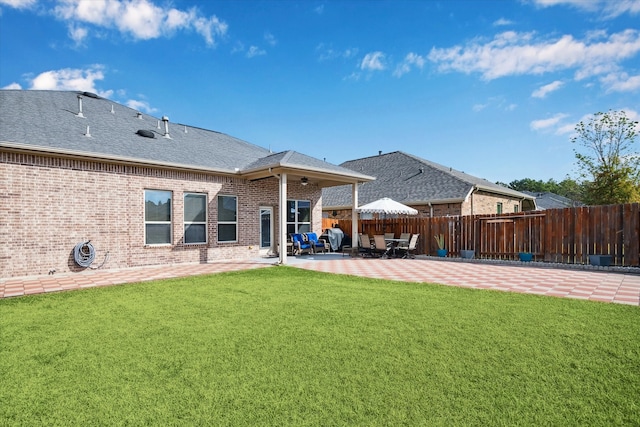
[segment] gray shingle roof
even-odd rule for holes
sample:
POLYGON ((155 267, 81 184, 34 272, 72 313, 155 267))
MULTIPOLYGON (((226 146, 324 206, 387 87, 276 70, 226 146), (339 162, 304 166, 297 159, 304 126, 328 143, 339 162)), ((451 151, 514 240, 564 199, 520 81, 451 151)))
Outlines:
POLYGON ((165 138, 165 127, 160 118, 144 114, 121 104, 83 92, 65 91, 42 91, 0 90, 0 146, 45 150, 70 154, 205 170, 234 174, 266 168, 276 165, 302 170, 311 170, 333 175, 358 179, 361 175, 350 170, 292 151, 274 154, 267 149, 222 133, 168 121, 170 139, 165 138), (79 95, 81 96, 83 117, 79 117, 79 95), (139 135, 137 131, 152 136, 152 138, 139 135), (86 136, 88 126, 91 137, 86 136))
POLYGON ((522 191, 526 194, 534 197, 536 201, 536 205, 539 210, 550 209, 562 209, 571 207, 575 207, 584 206, 583 202, 576 201, 560 195, 554 193, 548 192, 538 192, 522 191))
POLYGON ((0 141, 18 143, 80 153, 90 153, 95 156, 115 157, 204 168, 232 172, 237 168, 242 168, 262 157, 269 155, 269 150, 221 133, 169 122, 169 133, 171 139, 164 138, 164 124, 157 118, 142 113, 139 117, 136 110, 103 98, 82 97, 83 119, 77 116, 79 109, 78 92, 56 91, 25 91, 3 90, 0 94, 0 141), (147 138, 137 134, 138 129, 150 132, 155 138, 147 138), (91 137, 85 137, 88 125, 91 137))
MULTIPOLYGON (((421 204, 427 202, 462 201, 476 187, 486 191, 522 198, 532 199, 532 197, 493 183, 485 179, 478 178, 445 166, 399 151, 348 161, 341 164, 340 166, 365 174, 377 177, 375 181, 365 183, 360 186, 358 196, 360 205, 374 201, 383 197, 388 197, 405 204, 421 204)), ((323 206, 328 207, 351 206, 351 186, 340 186, 323 189, 323 206)))

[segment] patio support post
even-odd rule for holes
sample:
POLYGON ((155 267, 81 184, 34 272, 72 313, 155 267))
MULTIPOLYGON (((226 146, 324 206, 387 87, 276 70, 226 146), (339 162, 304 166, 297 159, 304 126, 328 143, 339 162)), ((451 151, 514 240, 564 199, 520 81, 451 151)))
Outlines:
POLYGON ((352 248, 356 248, 359 246, 358 231, 358 213, 356 210, 358 207, 358 182, 352 184, 352 198, 353 202, 352 211, 352 231, 351 229, 352 242, 351 244, 352 248))
POLYGON ((286 221, 287 217, 287 174, 285 173, 280 174, 279 191, 279 263, 284 265, 287 264, 287 225, 286 221))

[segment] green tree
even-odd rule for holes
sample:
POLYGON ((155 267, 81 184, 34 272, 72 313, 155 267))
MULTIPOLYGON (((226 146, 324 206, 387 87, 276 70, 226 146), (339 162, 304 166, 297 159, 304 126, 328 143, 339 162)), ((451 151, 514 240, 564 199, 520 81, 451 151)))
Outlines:
POLYGON ((627 203, 640 201, 640 155, 635 149, 634 143, 638 133, 638 122, 633 121, 627 117, 624 111, 610 111, 606 113, 598 112, 585 122, 581 121, 575 128, 577 135, 570 139, 572 143, 580 145, 582 150, 574 149, 581 176, 585 181, 585 189, 583 202, 593 205, 627 203))

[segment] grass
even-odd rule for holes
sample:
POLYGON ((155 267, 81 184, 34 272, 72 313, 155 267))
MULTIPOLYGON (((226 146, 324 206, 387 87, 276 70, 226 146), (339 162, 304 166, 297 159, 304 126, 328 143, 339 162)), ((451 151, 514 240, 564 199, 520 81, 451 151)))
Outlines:
POLYGON ((273 426, 564 425, 640 425, 640 309, 630 306, 432 285, 375 280, 310 272, 286 266, 248 271, 0 300, 0 425, 158 425, 273 426))

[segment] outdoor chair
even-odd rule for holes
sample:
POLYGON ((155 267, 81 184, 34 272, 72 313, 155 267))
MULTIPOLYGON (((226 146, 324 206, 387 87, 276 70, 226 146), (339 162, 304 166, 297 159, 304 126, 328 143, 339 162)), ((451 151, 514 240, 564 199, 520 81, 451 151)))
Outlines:
POLYGON ((324 239, 320 239, 318 238, 316 233, 305 233, 307 240, 311 247, 312 252, 315 253, 321 252, 324 253, 326 249, 326 242, 324 239))
POLYGON ((381 257, 384 256, 388 255, 388 253, 390 249, 390 247, 385 240, 385 236, 383 235, 374 235, 374 246, 373 253, 381 257))
POLYGON ((417 246, 417 242, 419 235, 420 234, 413 234, 410 240, 407 248, 398 248, 398 249, 402 255, 402 258, 415 258, 415 251, 417 246))
POLYGON ((409 243, 409 241, 411 237, 411 233, 401 233, 400 237, 401 241, 398 243, 397 248, 399 250, 404 250, 408 249, 409 243))
POLYGON ((304 253, 309 253, 312 251, 312 247, 309 242, 304 240, 303 235, 299 233, 290 234, 291 236, 294 248, 294 255, 300 255, 304 253))
POLYGON ((385 233, 384 236, 385 239, 394 239, 395 235, 394 233, 385 233))
POLYGON ((373 250, 369 236, 364 234, 358 234, 358 252, 363 256, 373 256, 373 250))

